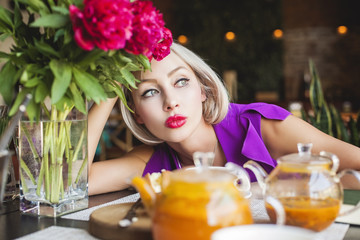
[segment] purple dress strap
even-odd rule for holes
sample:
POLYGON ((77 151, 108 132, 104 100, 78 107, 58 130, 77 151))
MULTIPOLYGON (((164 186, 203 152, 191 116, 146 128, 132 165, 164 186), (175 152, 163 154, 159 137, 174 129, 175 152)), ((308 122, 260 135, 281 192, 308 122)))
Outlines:
MULTIPOLYGON (((254 103, 250 104, 230 104, 228 112, 224 120, 214 126, 215 132, 223 150, 227 161, 242 165, 250 159, 254 160, 264 167, 267 172, 269 172, 276 166, 276 162, 270 155, 263 141, 261 134, 261 117, 277 120, 283 120, 290 115, 290 112, 278 106, 264 103, 254 103)), ((165 142, 155 147, 155 151, 146 166, 143 174, 155 172, 159 172, 163 169, 172 170, 179 168, 179 163, 177 155, 175 151, 169 147, 165 142)), ((252 173, 249 173, 253 182, 255 179, 252 173)))

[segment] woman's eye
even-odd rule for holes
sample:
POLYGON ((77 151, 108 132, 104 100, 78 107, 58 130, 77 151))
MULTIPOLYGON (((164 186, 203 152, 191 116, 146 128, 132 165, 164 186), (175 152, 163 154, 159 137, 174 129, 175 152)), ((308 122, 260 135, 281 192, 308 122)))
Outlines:
POLYGON ((158 91, 154 89, 150 89, 146 91, 140 96, 145 97, 151 97, 155 95, 157 92, 158 94, 158 91))
POLYGON ((189 80, 190 79, 184 78, 182 78, 178 80, 175 85, 179 87, 182 87, 187 85, 189 80))

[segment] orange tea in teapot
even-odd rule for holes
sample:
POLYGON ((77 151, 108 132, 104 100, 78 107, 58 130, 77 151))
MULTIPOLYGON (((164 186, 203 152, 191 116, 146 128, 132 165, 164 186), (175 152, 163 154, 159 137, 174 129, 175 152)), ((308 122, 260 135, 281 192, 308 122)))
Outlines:
POLYGON ((156 240, 166 239, 179 240, 188 240, 192 239, 203 240, 209 240, 214 231, 223 227, 245 224, 249 224, 253 223, 251 214, 247 200, 242 197, 232 183, 217 182, 189 183, 182 181, 174 181, 170 188, 165 189, 156 204, 153 221, 153 233, 156 240))
POLYGON ((162 176, 161 184, 161 191, 156 193, 144 178, 136 177, 132 179, 132 183, 139 192, 142 200, 152 219, 152 232, 154 240, 209 240, 213 232, 220 228, 237 225, 246 224, 252 224, 253 222, 249 204, 235 182, 239 175, 232 174, 227 170, 210 167, 214 157, 214 153, 208 153, 194 152, 194 158, 195 168, 181 169, 175 170, 168 174, 162 176))
MULTIPOLYGON (((298 226, 316 231, 320 231, 326 228, 332 224, 338 215, 339 213, 341 203, 340 200, 329 197, 325 199, 315 199, 308 197, 281 197, 277 199, 282 203, 286 214, 286 225, 298 226)), ((275 222, 276 217, 274 209, 268 204, 266 204, 266 209, 270 218, 272 222, 275 222)))

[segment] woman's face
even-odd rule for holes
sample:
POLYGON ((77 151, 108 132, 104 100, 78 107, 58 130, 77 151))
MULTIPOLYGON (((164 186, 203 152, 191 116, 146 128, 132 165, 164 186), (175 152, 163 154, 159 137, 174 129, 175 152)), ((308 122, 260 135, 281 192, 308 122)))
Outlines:
POLYGON ((147 71, 141 75, 141 83, 138 84, 138 88, 132 92, 135 108, 135 118, 138 123, 145 125, 150 132, 157 137, 167 142, 180 142, 191 136, 192 133, 203 123, 202 110, 202 103, 206 98, 202 91, 198 81, 194 73, 188 65, 172 52, 167 57, 160 61, 152 60, 151 65, 153 71, 147 71))

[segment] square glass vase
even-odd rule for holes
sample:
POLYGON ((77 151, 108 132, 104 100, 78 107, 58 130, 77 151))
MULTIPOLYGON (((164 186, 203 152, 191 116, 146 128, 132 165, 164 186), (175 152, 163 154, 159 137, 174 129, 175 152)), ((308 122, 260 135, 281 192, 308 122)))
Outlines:
POLYGON ((53 217, 58 217, 68 213, 84 209, 88 207, 88 176, 87 172, 88 168, 87 157, 87 115, 79 113, 77 110, 72 110, 76 113, 69 112, 64 120, 57 119, 43 120, 36 122, 21 120, 19 126, 17 143, 20 174, 20 211, 24 214, 53 217))

